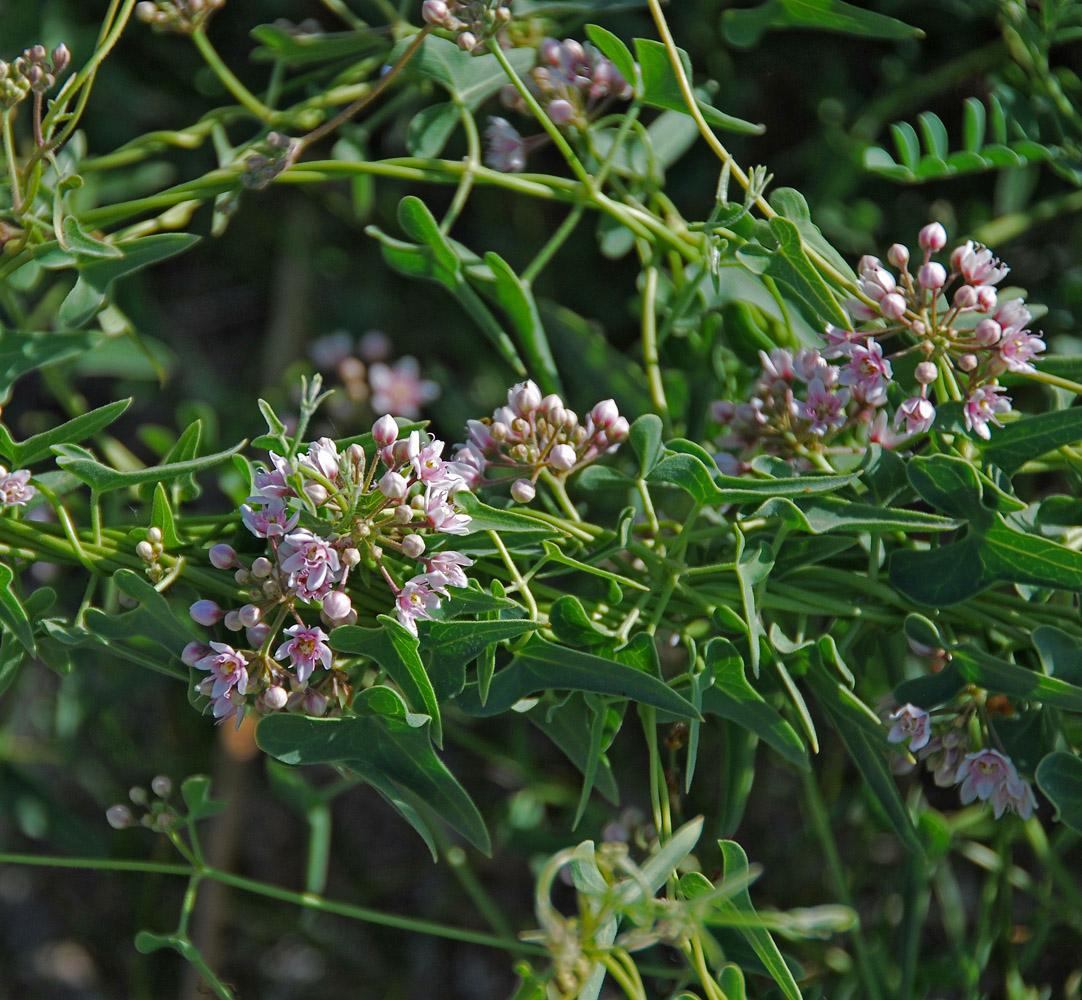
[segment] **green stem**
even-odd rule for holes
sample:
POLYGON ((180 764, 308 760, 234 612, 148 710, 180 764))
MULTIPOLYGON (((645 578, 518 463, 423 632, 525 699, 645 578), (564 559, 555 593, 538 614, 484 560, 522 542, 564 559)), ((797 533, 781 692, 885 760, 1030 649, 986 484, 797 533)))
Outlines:
POLYGON ((1069 391, 1078 394, 1082 394, 1082 384, 1045 372, 1039 370, 1035 372, 1025 374, 1030 380, 1039 382, 1069 391))
POLYGON ((497 43, 489 48, 526 104, 560 151, 575 175, 588 191, 594 191, 594 182, 560 130, 540 106, 533 94, 512 67, 502 49, 497 43))
MULTIPOLYGON (((827 866, 836 891, 843 904, 856 911, 837 844, 832 831, 827 810, 816 776, 811 769, 803 774, 805 798, 814 828, 827 861, 827 866)), ((851 932, 858 971, 863 983, 865 996, 870 1000, 881 1000, 882 995, 879 988, 880 978, 873 966, 869 950, 859 920, 851 932)))
POLYGON ((12 192, 12 205, 14 213, 17 217, 22 211, 23 206, 20 188, 19 173, 15 158, 15 146, 12 125, 13 108, 2 112, 0 116, 2 123, 2 135, 8 174, 12 192))
POLYGON ((573 206, 572 210, 544 245, 535 257, 523 271, 521 276, 524 283, 531 285, 536 278, 575 229, 585 210, 585 202, 580 202, 573 206))
POLYGON ((467 140, 467 156, 465 162, 466 168, 462 175, 447 213, 440 224, 440 231, 445 234, 449 232, 465 205, 473 186, 474 172, 481 162, 481 155, 480 139, 475 121, 469 110, 464 105, 459 105, 459 110, 467 140))
POLYGON ((525 601, 532 620, 539 621, 540 617, 537 604, 528 584, 522 576, 498 533, 491 530, 487 532, 500 554, 503 561, 506 566, 517 589, 525 601))
POLYGON ((246 109, 263 122, 271 124, 278 118, 277 114, 251 93, 232 72, 217 53, 210 41, 203 26, 199 26, 192 31, 190 37, 207 64, 225 87, 246 109))
POLYGON ((642 334, 644 363, 649 381, 653 402, 665 425, 670 423, 668 405, 659 363, 657 339, 656 302, 658 283, 658 268, 652 264, 645 269, 645 285, 643 294, 642 321, 642 334))

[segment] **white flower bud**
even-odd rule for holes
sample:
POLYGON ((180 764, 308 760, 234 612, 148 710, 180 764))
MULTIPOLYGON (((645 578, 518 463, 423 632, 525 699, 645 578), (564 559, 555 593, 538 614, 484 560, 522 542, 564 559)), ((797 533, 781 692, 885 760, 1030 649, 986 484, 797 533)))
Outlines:
POLYGON ((341 563, 345 566, 349 567, 353 567, 359 564, 361 556, 359 550, 352 545, 343 550, 340 556, 341 563))
POLYGON ((263 695, 263 701, 265 706, 269 709, 275 711, 283 709, 286 705, 288 698, 288 693, 281 685, 272 685, 266 689, 263 695))
POLYGON ((408 489, 408 483, 404 476, 399 473, 392 471, 388 471, 380 480, 378 484, 378 488, 381 494, 390 499, 401 499, 405 497, 408 489))
POLYGON ((261 619, 261 609, 255 605, 251 604, 244 604, 238 611, 238 617, 243 628, 250 628, 256 625, 261 619))
POLYGON ((884 318, 897 320, 902 318, 905 314, 907 306, 904 297, 897 293, 889 293, 883 297, 880 303, 880 309, 884 318))
POLYGON ((935 290, 943 287, 946 281, 947 273, 944 267, 937 262, 932 261, 926 264, 921 267, 918 273, 918 281, 924 288, 935 290))
POLYGON ((396 524, 407 524, 413 519, 414 513, 414 508, 408 504, 402 504, 395 508, 393 519, 396 524))
POLYGON ((251 575, 257 579, 262 580, 269 576, 273 569, 273 565, 267 557, 260 556, 253 561, 251 569, 251 575))
POLYGON ((934 253, 943 249, 947 240, 947 235, 943 226, 939 222, 929 224, 922 228, 919 234, 918 241, 921 248, 934 253))
POLYGON ((234 579, 237 584, 241 586, 245 585, 250 581, 251 575, 248 569, 241 567, 234 572, 234 579))
POLYGON ((107 821, 112 828, 119 830, 133 825, 135 821, 131 811, 127 805, 121 804, 110 806, 106 812, 106 817, 107 821))
POLYGON ((143 540, 138 543, 136 547, 136 554, 144 561, 150 563, 155 561, 155 552, 154 547, 150 542, 143 540))
POLYGON ((385 414, 374 423, 372 430, 374 442, 381 447, 385 447, 397 440, 399 430, 396 420, 389 414, 385 414))
POLYGON ((261 622, 251 627, 246 628, 245 632, 247 640, 251 647, 258 648, 262 646, 270 632, 270 625, 264 622, 261 622))
POLYGON ((224 570, 231 568, 236 563, 236 551, 229 545, 224 543, 220 543, 213 546, 209 552, 209 559, 212 565, 219 569, 224 570))
POLYGON ((512 497, 518 502, 524 504, 530 503, 536 497, 536 489, 533 483, 527 479, 519 479, 512 484, 510 491, 512 497))
POLYGON ((1002 336, 1002 327, 995 319, 984 319, 974 328, 974 335, 977 341, 983 346, 989 347, 993 346, 999 342, 1002 336))
POLYGON ((959 287, 954 296, 954 306, 960 309, 970 309, 977 305, 978 299, 977 290, 972 286, 967 284, 959 287))
POLYGON ((187 666, 191 667, 200 659, 207 655, 210 651, 210 647, 200 642, 195 641, 187 643, 181 654, 181 660, 187 666))
POLYGON ((156 545, 162 543, 162 532, 158 527, 153 526, 147 530, 147 539, 151 544, 156 545))
POLYGON ((189 609, 190 617, 198 624, 207 627, 214 626, 222 617, 222 612, 219 606, 213 601, 204 599, 194 602, 189 609))
POLYGON ((323 611, 327 618, 333 621, 342 619, 349 615, 352 608, 351 600, 348 595, 341 591, 331 591, 323 600, 322 605, 323 611))
POLYGON ((151 788, 155 795, 163 799, 167 798, 171 795, 173 786, 171 779, 163 775, 158 775, 152 779, 151 788))
POLYGON ((967 372, 974 370, 979 365, 979 360, 975 354, 971 353, 967 353, 959 358, 956 363, 958 368, 962 371, 967 372))
POLYGON ((917 365, 915 371, 915 377, 919 384, 930 384, 936 381, 938 374, 938 369, 935 363, 928 361, 924 361, 917 365))
POLYGON ((577 460, 577 456, 575 451, 570 445, 564 444, 557 444, 550 453, 549 461, 553 468, 565 472, 573 468, 577 460))
POLYGON ((402 552, 407 556, 413 558, 419 558, 425 550, 425 540, 420 534, 414 533, 406 536, 402 542, 402 552))
POLYGON ((223 622, 225 628, 230 631, 239 632, 243 627, 238 614, 237 610, 231 610, 224 615, 223 622))
POLYGON ((899 243, 895 243, 889 249, 887 255, 888 262, 899 268, 905 268, 910 258, 910 252, 907 247, 899 243))

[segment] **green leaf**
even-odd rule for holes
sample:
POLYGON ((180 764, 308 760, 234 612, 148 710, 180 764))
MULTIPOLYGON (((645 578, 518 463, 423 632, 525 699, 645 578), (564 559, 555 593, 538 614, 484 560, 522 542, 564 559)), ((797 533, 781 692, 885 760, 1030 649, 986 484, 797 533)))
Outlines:
POLYGON ((995 432, 990 441, 982 450, 982 458, 987 462, 993 463, 1009 475, 1013 474, 1027 461, 1038 458, 1060 447, 1075 444, 1082 439, 1082 406, 1024 417, 995 432))
POLYGON ((766 636, 757 610, 756 587, 767 579, 774 563, 774 550, 766 540, 760 540, 751 547, 746 547, 744 532, 736 531, 735 569, 740 589, 743 608, 748 630, 752 674, 759 677, 760 638, 766 636))
MULTIPOLYGON (((854 481, 859 474, 796 476, 784 479, 757 479, 750 477, 733 477, 720 475, 711 458, 709 466, 697 455, 678 453, 666 455, 645 478, 652 483, 668 483, 682 488, 701 504, 717 505, 733 503, 760 502, 774 496, 804 496, 836 490, 854 481)), ((670 448, 677 442, 670 442, 670 448)))
POLYGON ((440 283, 452 293, 516 374, 525 375, 526 369, 510 338, 480 297, 467 282, 456 246, 440 231, 437 222, 423 202, 413 196, 408 196, 399 203, 399 222, 403 229, 420 243, 410 244, 386 235, 376 227, 370 225, 365 231, 381 242, 383 257, 391 267, 408 276, 424 278, 440 283))
POLYGON ((52 429, 32 436, 21 442, 13 442, 6 428, 0 426, 0 452, 17 468, 25 467, 51 454, 52 445, 62 443, 77 443, 99 432, 114 421, 127 410, 133 400, 129 397, 97 408, 72 419, 52 429))
POLYGON ((256 738, 261 749, 282 762, 292 765, 324 763, 344 764, 378 787, 390 785, 417 799, 483 852, 490 853, 491 843, 483 819, 467 792, 436 755, 424 728, 414 728, 401 719, 377 715, 330 719, 281 714, 264 718, 257 727, 256 738))
POLYGON ((61 227, 67 250, 73 254, 83 257, 116 259, 124 256, 123 252, 118 246, 87 234, 80 226, 76 218, 72 216, 68 216, 63 219, 61 227))
POLYGON ((754 733, 794 765, 806 770, 809 766, 806 748, 800 737, 784 719, 775 711, 749 683, 745 675, 743 661, 731 642, 725 639, 712 639, 703 651, 706 661, 714 667, 713 684, 704 691, 702 697, 702 711, 732 721, 754 733))
POLYGON ((771 219, 766 228, 760 227, 757 231, 758 243, 746 243, 737 253, 738 259, 755 274, 767 275, 785 283, 822 319, 846 328, 851 320, 838 304, 833 294, 807 256, 796 224, 780 216, 771 219))
POLYGON ((210 794, 211 779, 204 775, 194 775, 185 779, 181 784, 181 795, 187 807, 189 819, 195 821, 215 815, 223 811, 227 806, 226 802, 211 799, 210 794))
POLYGON ((1056 810, 1056 819, 1064 823, 1077 833, 1082 834, 1082 759, 1070 752, 1052 752, 1042 759, 1036 770, 1036 781, 1042 792, 1049 798, 1056 810))
POLYGON ((891 585, 915 602, 930 607, 945 607, 959 603, 982 592, 988 586, 983 579, 984 572, 981 557, 981 539, 974 533, 959 542, 924 551, 898 549, 892 553, 889 560, 889 577, 891 585))
MULTIPOLYGON (((768 972, 788 1000, 802 1000, 802 995, 786 963, 769 932, 755 919, 757 915, 747 888, 743 888, 727 900, 720 900, 715 904, 722 913, 733 918, 744 916, 753 918, 749 920, 732 920, 762 962, 768 972)), ((744 883, 750 878, 750 867, 747 856, 742 847, 734 841, 720 840, 719 844, 723 859, 723 874, 726 882, 744 883)))
POLYGON ((146 483, 166 482, 209 469, 227 460, 241 451, 247 442, 242 442, 232 448, 211 455, 180 462, 127 471, 119 471, 101 463, 86 449, 72 445, 53 445, 51 449, 57 456, 57 465, 74 475, 99 493, 136 486, 146 483))
POLYGON ((436 695, 441 700, 459 695, 465 685, 465 668, 487 649, 500 642, 516 638, 541 627, 540 623, 525 619, 500 619, 489 621, 461 621, 421 623, 421 647, 429 665, 429 672, 436 695))
POLYGON ((822 234, 819 228, 812 222, 810 209, 804 196, 798 190, 783 187, 775 190, 770 194, 768 200, 770 204, 780 215, 794 224, 797 228, 803 245, 814 250, 842 275, 855 281, 856 276, 845 257, 830 244, 822 234))
POLYGON ((1033 630, 1031 640, 1037 652, 1043 669, 1046 675, 1059 678, 1082 687, 1082 648, 1077 639, 1065 632, 1052 626, 1042 625, 1033 630))
POLYGON ((939 159, 945 159, 949 151, 949 137, 945 126, 940 118, 932 112, 924 111, 918 117, 918 121, 924 140, 924 145, 928 154, 939 159))
POLYGON ((442 726, 438 699, 418 653, 419 639, 413 635, 396 620, 385 615, 379 615, 377 619, 383 627, 371 629, 347 625, 332 630, 328 642, 331 648, 344 653, 369 657, 383 668, 402 691, 414 712, 426 714, 432 718, 432 737, 437 746, 442 747, 442 726))
POLYGON ((894 18, 839 0, 768 0, 754 9, 725 10, 721 22, 722 30, 727 40, 735 46, 749 48, 756 45, 765 31, 772 29, 792 29, 819 30, 867 38, 892 41, 924 37, 924 31, 894 18))
POLYGON ((114 246, 124 255, 117 259, 93 258, 79 264, 79 276, 75 285, 60 305, 57 314, 57 321, 63 328, 76 329, 93 317, 105 304, 112 284, 118 279, 186 251, 198 241, 199 237, 181 233, 160 233, 125 241, 114 246))
POLYGON ((887 508, 830 497, 821 497, 795 501, 780 497, 767 500, 755 513, 755 517, 777 516, 794 529, 816 534, 838 531, 860 532, 901 531, 928 532, 955 530, 962 522, 935 515, 907 509, 887 508))
POLYGON ((11 632, 4 628, 0 633, 0 697, 9 688, 16 678, 21 667, 26 657, 26 650, 22 644, 11 632))
POLYGON ((497 253, 490 251, 483 256, 495 280, 487 286, 487 291, 508 316, 516 330, 529 371, 538 382, 543 394, 564 392, 539 311, 531 289, 497 253))
POLYGON ((33 627, 25 607, 12 587, 15 577, 13 570, 6 563, 0 562, 0 622, 8 632, 16 638, 26 651, 33 657, 37 653, 33 632, 33 627))
POLYGON ((597 647, 614 644, 613 635, 599 628, 586 612, 578 598, 570 594, 563 594, 552 603, 549 614, 549 619, 553 633, 558 641, 574 647, 597 647))
POLYGON ((413 157, 432 158, 438 157, 456 128, 461 122, 462 111, 452 102, 443 102, 423 108, 410 119, 406 137, 407 149, 413 157))
POLYGON ((963 143, 966 151, 977 153, 984 144, 986 113, 984 105, 978 98, 970 97, 965 100, 964 105, 963 128, 963 143))
POLYGON ((596 24, 586 24, 585 30, 588 37, 601 53, 609 59, 627 82, 633 87, 637 87, 637 75, 634 60, 630 51, 621 39, 610 31, 596 24))
POLYGON ((110 615, 96 608, 88 608, 84 614, 85 625, 96 634, 110 640, 146 639, 154 642, 174 656, 179 656, 182 649, 195 636, 188 626, 186 616, 183 625, 174 614, 167 600, 143 576, 129 569, 118 569, 112 577, 119 591, 140 603, 138 607, 118 615, 110 615))
POLYGON ((167 494, 163 484, 159 481, 155 487, 151 519, 152 526, 158 528, 162 536, 162 544, 167 549, 180 546, 180 540, 177 534, 173 515, 167 494))
POLYGON ((898 836, 908 849, 919 854, 921 850, 920 842, 891 772, 885 760, 885 731, 878 719, 841 684, 828 674, 825 667, 814 659, 804 678, 845 745, 851 759, 858 769, 898 836))
POLYGON ((1035 535, 1026 534, 1010 529, 998 515, 996 522, 983 536, 983 547, 980 554, 984 569, 984 579, 987 586, 1003 581, 1050 587, 1082 592, 1082 553, 1035 535))
MULTIPOLYGON (((690 113, 664 44, 657 40, 636 38, 634 44, 642 81, 642 100, 647 105, 686 114, 690 113)), ((698 97, 696 103, 700 112, 708 123, 717 127, 746 134, 761 134, 765 127, 736 118, 719 111, 698 97)), ((691 62, 687 52, 679 48, 678 52, 687 79, 692 80, 691 62)))
POLYGON ((459 491, 455 497, 456 505, 472 518, 469 528, 469 534, 491 530, 504 534, 508 532, 526 534, 539 538, 550 538, 558 535, 557 531, 538 519, 525 514, 503 510, 486 505, 472 494, 466 491, 459 491))
POLYGON ((28 333, 21 331, 0 329, 0 401, 7 402, 12 387, 21 377, 31 372, 84 354, 102 341, 104 336, 101 332, 81 331, 35 331, 28 333))
POLYGON ((694 849, 700 839, 705 817, 699 816, 676 829, 666 842, 639 867, 646 885, 639 879, 628 879, 620 885, 617 895, 622 906, 629 907, 642 900, 648 891, 652 896, 672 877, 694 849))
POLYGON ((935 455, 927 458, 918 456, 909 461, 907 471, 909 481, 920 497, 939 510, 954 518, 971 519, 982 525, 991 523, 992 513, 982 504, 982 486, 976 471, 971 464, 963 459, 945 455, 935 455))
POLYGON ((894 689, 894 698, 900 704, 911 703, 928 710, 949 701, 965 687, 965 683, 956 664, 951 662, 937 673, 911 679, 900 684, 894 689))
POLYGON ((660 417, 655 414, 647 413, 637 418, 631 425, 629 433, 629 443, 639 459, 641 478, 646 478, 658 463, 663 450, 662 442, 663 426, 660 417))
POLYGON ((281 24, 261 24, 251 29, 250 34, 253 39, 261 44, 251 52, 250 58, 255 62, 280 62, 292 67, 312 66, 322 63, 346 59, 354 62, 364 55, 378 51, 383 45, 382 39, 375 33, 360 31, 327 32, 319 31, 308 33, 288 29, 281 24))
POLYGON ((1071 712, 1082 713, 1082 688, 1058 678, 1044 675, 990 655, 969 644, 963 644, 952 648, 952 662, 956 663, 964 680, 993 692, 1039 702, 1071 712))
MULTIPOLYGON (((434 80, 446 89, 460 103, 472 111, 509 81, 495 56, 488 54, 475 56, 461 50, 454 42, 430 34, 422 44, 420 49, 408 64, 407 72, 434 80)), ((529 72, 536 60, 536 50, 524 45, 510 50, 505 55, 513 67, 520 75, 529 72)), ((393 64, 413 40, 412 36, 400 41, 386 58, 387 64, 393 64)))
POLYGON ((606 658, 555 644, 532 636, 516 654, 512 662, 493 677, 486 704, 481 704, 475 685, 469 685, 458 699, 459 706, 470 715, 486 717, 503 713, 521 700, 548 690, 567 690, 589 692, 628 699, 672 713, 681 718, 702 718, 691 703, 654 676, 606 658))

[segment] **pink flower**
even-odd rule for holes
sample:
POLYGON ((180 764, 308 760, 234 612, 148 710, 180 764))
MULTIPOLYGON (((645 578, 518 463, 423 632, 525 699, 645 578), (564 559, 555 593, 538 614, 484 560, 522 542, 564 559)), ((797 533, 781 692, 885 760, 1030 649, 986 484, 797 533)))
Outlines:
POLYGON ((995 383, 976 388, 965 404, 964 416, 967 429, 974 431, 977 435, 985 440, 990 439, 989 422, 999 427, 1003 426, 998 419, 998 414, 1010 412, 1011 408, 1011 397, 996 395, 1003 392, 1005 388, 995 383))
POLYGON ((497 116, 490 116, 488 125, 483 135, 486 141, 485 164, 495 170, 502 172, 522 172, 526 166, 526 148, 524 139, 505 118, 497 116))
POLYGON ((447 500, 448 495, 446 491, 430 485, 426 490, 424 497, 424 513, 429 524, 435 531, 454 534, 467 534, 469 530, 469 525, 472 519, 467 515, 456 511, 447 500))
POLYGON ((959 796, 964 805, 976 800, 992 801, 995 817, 999 818, 1008 807, 1025 819, 1029 817, 1037 805, 1031 786, 1018 775, 1013 762, 999 751, 987 749, 974 753, 968 754, 958 769, 956 780, 960 785, 959 796))
POLYGON ((272 468, 268 470, 262 467, 258 467, 254 470, 252 487, 255 494, 247 499, 251 502, 265 503, 267 499, 279 499, 295 495, 294 490, 287 483, 287 478, 295 472, 289 459, 269 452, 272 468))
POLYGON ((881 266, 881 262, 876 257, 866 256, 861 259, 860 273, 858 285, 863 294, 877 303, 886 295, 894 292, 896 288, 896 282, 893 276, 881 266))
POLYGON ((399 622, 414 635, 418 635, 417 618, 433 619, 432 612, 440 607, 439 597, 433 590, 428 579, 420 575, 406 582, 396 596, 396 611, 399 622))
POLYGON ((793 357, 792 352, 783 348, 775 348, 768 354, 760 349, 759 356, 761 361, 764 377, 771 380, 778 380, 790 382, 794 379, 793 357))
POLYGON ((1032 315, 1026 307, 1023 299, 1015 298, 999 303, 993 318, 1002 328, 1004 334, 1009 335, 1026 327, 1032 319, 1032 315))
POLYGON ((449 464, 450 471, 461 480, 465 488, 474 489, 481 483, 487 463, 486 459, 480 449, 472 441, 457 450, 449 464))
POLYGON ((463 568, 473 565, 473 560, 463 554, 450 550, 444 550, 433 555, 427 560, 428 572, 427 576, 432 583, 433 590, 442 590, 448 586, 463 588, 468 587, 468 580, 463 568), (436 577, 442 578, 442 582, 438 587, 436 583, 436 577))
POLYGON ((822 352, 824 358, 834 358, 851 355, 855 342, 863 339, 868 335, 853 331, 841 329, 828 323, 825 328, 825 338, 828 348, 822 352))
MULTIPOLYGON (((212 652, 197 661, 194 665, 196 669, 206 670, 210 672, 211 688, 209 695, 213 698, 218 699, 225 695, 235 687, 240 696, 246 694, 248 681, 247 663, 242 655, 232 647, 226 644, 212 641, 210 645, 212 652)), ((202 693, 209 693, 202 690, 203 681, 199 688, 202 693)), ((216 718, 221 716, 215 711, 216 718)))
POLYGON ((825 435, 828 430, 840 428, 846 422, 845 407, 849 401, 850 393, 845 389, 835 391, 826 387, 821 379, 817 377, 809 384, 806 402, 802 405, 802 416, 811 421, 810 432, 817 435, 825 435))
POLYGON ((293 530, 299 521, 299 512, 290 513, 282 499, 272 499, 265 507, 254 509, 247 504, 241 505, 242 521, 255 536, 264 538, 282 536, 293 530))
POLYGON ((895 415, 894 422, 896 428, 904 421, 907 434, 923 433, 931 427, 936 415, 935 406, 927 399, 916 395, 904 401, 899 407, 895 415))
POLYGON ((368 374, 372 408, 376 411, 414 419, 419 416, 421 407, 435 400, 440 395, 437 383, 420 378, 420 367, 417 359, 407 356, 398 360, 392 367, 380 362, 371 365, 368 374))
POLYGON ((1010 268, 1002 265, 987 248, 968 241, 951 252, 951 261, 952 268, 963 275, 971 285, 995 285, 1010 272, 1010 268))
POLYGON ((999 345, 1000 357, 1008 370, 1023 373, 1033 373, 1037 370, 1030 362, 1039 353, 1045 350, 1046 346, 1041 337, 1023 329, 1004 336, 999 345))
POLYGON ((326 437, 322 437, 310 445, 307 454, 299 463, 302 468, 316 473, 333 483, 339 470, 339 455, 334 441, 326 437))
POLYGON ((851 388, 855 397, 871 406, 880 406, 886 402, 887 387, 892 377, 891 363, 884 357, 881 345, 873 340, 868 340, 868 347, 860 346, 853 347, 849 363, 841 370, 840 383, 851 388))
POLYGON ((298 680, 304 683, 313 672, 318 659, 325 669, 330 669, 332 664, 332 653, 326 642, 328 636, 318 627, 308 627, 298 624, 284 630, 285 634, 290 636, 291 640, 280 645, 274 655, 276 660, 288 655, 292 667, 296 670, 298 680))
POLYGON ((909 739, 909 750, 915 752, 926 746, 930 737, 930 717, 928 712, 908 703, 889 715, 889 720, 894 723, 888 734, 888 742, 899 743, 909 739))
POLYGON ((9 473, 5 467, 0 464, 0 506, 7 507, 24 505, 37 494, 37 490, 28 483, 31 473, 27 470, 21 470, 9 473))
POLYGON ((283 573, 289 575, 289 586, 294 589, 301 598, 307 601, 321 599, 338 578, 340 563, 338 552, 327 540, 304 528, 285 537, 283 545, 279 549, 280 568, 283 573))

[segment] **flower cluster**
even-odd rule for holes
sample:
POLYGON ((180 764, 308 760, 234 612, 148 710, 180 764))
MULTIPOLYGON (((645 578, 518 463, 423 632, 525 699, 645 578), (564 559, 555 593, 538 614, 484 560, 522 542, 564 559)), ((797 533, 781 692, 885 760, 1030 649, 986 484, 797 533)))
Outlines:
POLYGON ((190 644, 181 656, 187 664, 210 675, 196 686, 209 700, 215 718, 237 717, 238 724, 251 703, 260 711, 299 710, 320 716, 334 703, 344 707, 351 694, 345 673, 336 670, 326 631, 307 620, 315 610, 329 628, 358 621, 347 586, 355 567, 379 574, 391 589, 399 622, 416 635, 418 618, 431 618, 450 588, 467 586, 464 569, 473 563, 466 555, 436 545, 428 552, 432 537, 466 534, 471 518, 458 509, 453 496, 466 485, 454 466, 441 458, 445 443, 413 432, 400 440, 397 421, 385 414, 371 428, 376 454, 370 459, 358 443, 341 452, 330 438, 318 438, 305 452, 291 457, 270 453, 268 464, 254 469, 251 494, 241 508, 242 522, 251 534, 266 541, 266 552, 246 563, 231 545, 220 543, 209 550, 210 561, 216 568, 232 571, 247 600, 239 607, 227 610, 207 598, 191 604, 190 615, 200 625, 244 633, 249 646, 242 648, 217 641, 190 644), (388 549, 423 568, 400 584, 402 568, 389 562, 388 549))
POLYGON ((27 470, 21 470, 10 472, 4 466, 0 465, 0 509, 17 506, 25 506, 37 493, 36 488, 29 483, 31 473, 27 470))
MULTIPOLYGON (((633 88, 611 61, 590 44, 584 45, 573 39, 558 40, 550 37, 543 40, 538 50, 538 62, 526 79, 526 85, 553 123, 560 127, 582 127, 610 101, 631 99, 633 88)), ((486 165, 503 172, 519 172, 525 169, 527 153, 531 147, 545 141, 544 135, 524 138, 504 117, 490 117, 486 131, 486 165)), ((508 84, 501 91, 501 102, 510 109, 526 114, 528 110, 526 102, 514 85, 508 84)))
POLYGON ((469 487, 513 481, 510 492, 517 502, 528 503, 535 497, 537 479, 545 472, 563 478, 615 448, 628 436, 629 426, 611 398, 595 404, 583 424, 575 412, 567 408, 559 396, 552 394, 544 397, 532 379, 514 386, 508 393, 507 405, 496 409, 490 419, 468 421, 468 443, 459 447, 453 458, 453 468, 469 487))
POLYGON ((159 775, 151 780, 151 791, 155 797, 152 801, 142 786, 132 787, 129 792, 129 799, 134 805, 145 808, 144 814, 137 820, 128 804, 121 803, 110 806, 106 811, 106 819, 110 826, 117 830, 139 825, 159 832, 163 832, 176 824, 179 818, 178 810, 168 802, 173 790, 173 782, 167 776, 159 775))
POLYGON ((156 29, 188 34, 204 25, 214 13, 224 5, 225 0, 142 0, 135 6, 135 14, 141 20, 152 25, 156 29))
MULTIPOLYGON (((1046 346, 1040 336, 1027 329, 1032 317, 1021 297, 1000 301, 994 286, 1010 271, 988 249, 967 241, 951 252, 948 267, 932 258, 947 245, 946 231, 934 222, 920 230, 921 263, 910 273, 910 249, 896 243, 886 256, 898 273, 893 275, 876 256, 862 257, 858 284, 860 295, 845 304, 855 322, 851 331, 827 324, 823 349, 761 353, 762 371, 747 402, 737 405, 724 401, 714 404, 713 416, 728 432, 721 446, 731 451, 797 454, 823 449, 831 438, 854 433, 891 448, 931 429, 938 404, 951 400, 962 401, 966 428, 986 440, 1012 403, 997 379, 1003 372, 1034 373, 1033 361, 1046 346), (888 390, 898 382, 894 369, 901 358, 916 358, 911 384, 888 422, 888 390), (897 349, 887 355, 883 345, 894 338, 897 349)), ((740 466, 740 459, 728 459, 730 466, 740 466)))
POLYGON ((431 0, 423 0, 422 15, 426 23, 443 28, 455 34, 457 44, 466 52, 483 51, 485 41, 495 35, 497 31, 511 20, 510 0, 431 0))
MULTIPOLYGON (((933 776, 936 785, 942 787, 958 785, 961 803, 968 804, 975 800, 991 801, 996 819, 1009 809, 1026 820, 1038 806, 1031 785, 1020 777, 1013 762, 1000 751, 989 749, 970 752, 964 726, 954 719, 934 733, 932 718, 928 712, 911 704, 905 704, 888 715, 886 720, 892 724, 887 737, 889 742, 901 744, 908 742, 909 752, 924 763, 933 776)), ((909 765, 899 757, 896 770, 904 770, 909 765)))
POLYGON ((70 53, 66 45, 60 44, 49 53, 41 44, 28 48, 11 64, 0 61, 0 108, 10 109, 20 102, 31 92, 41 96, 54 86, 57 78, 70 63, 70 53))

